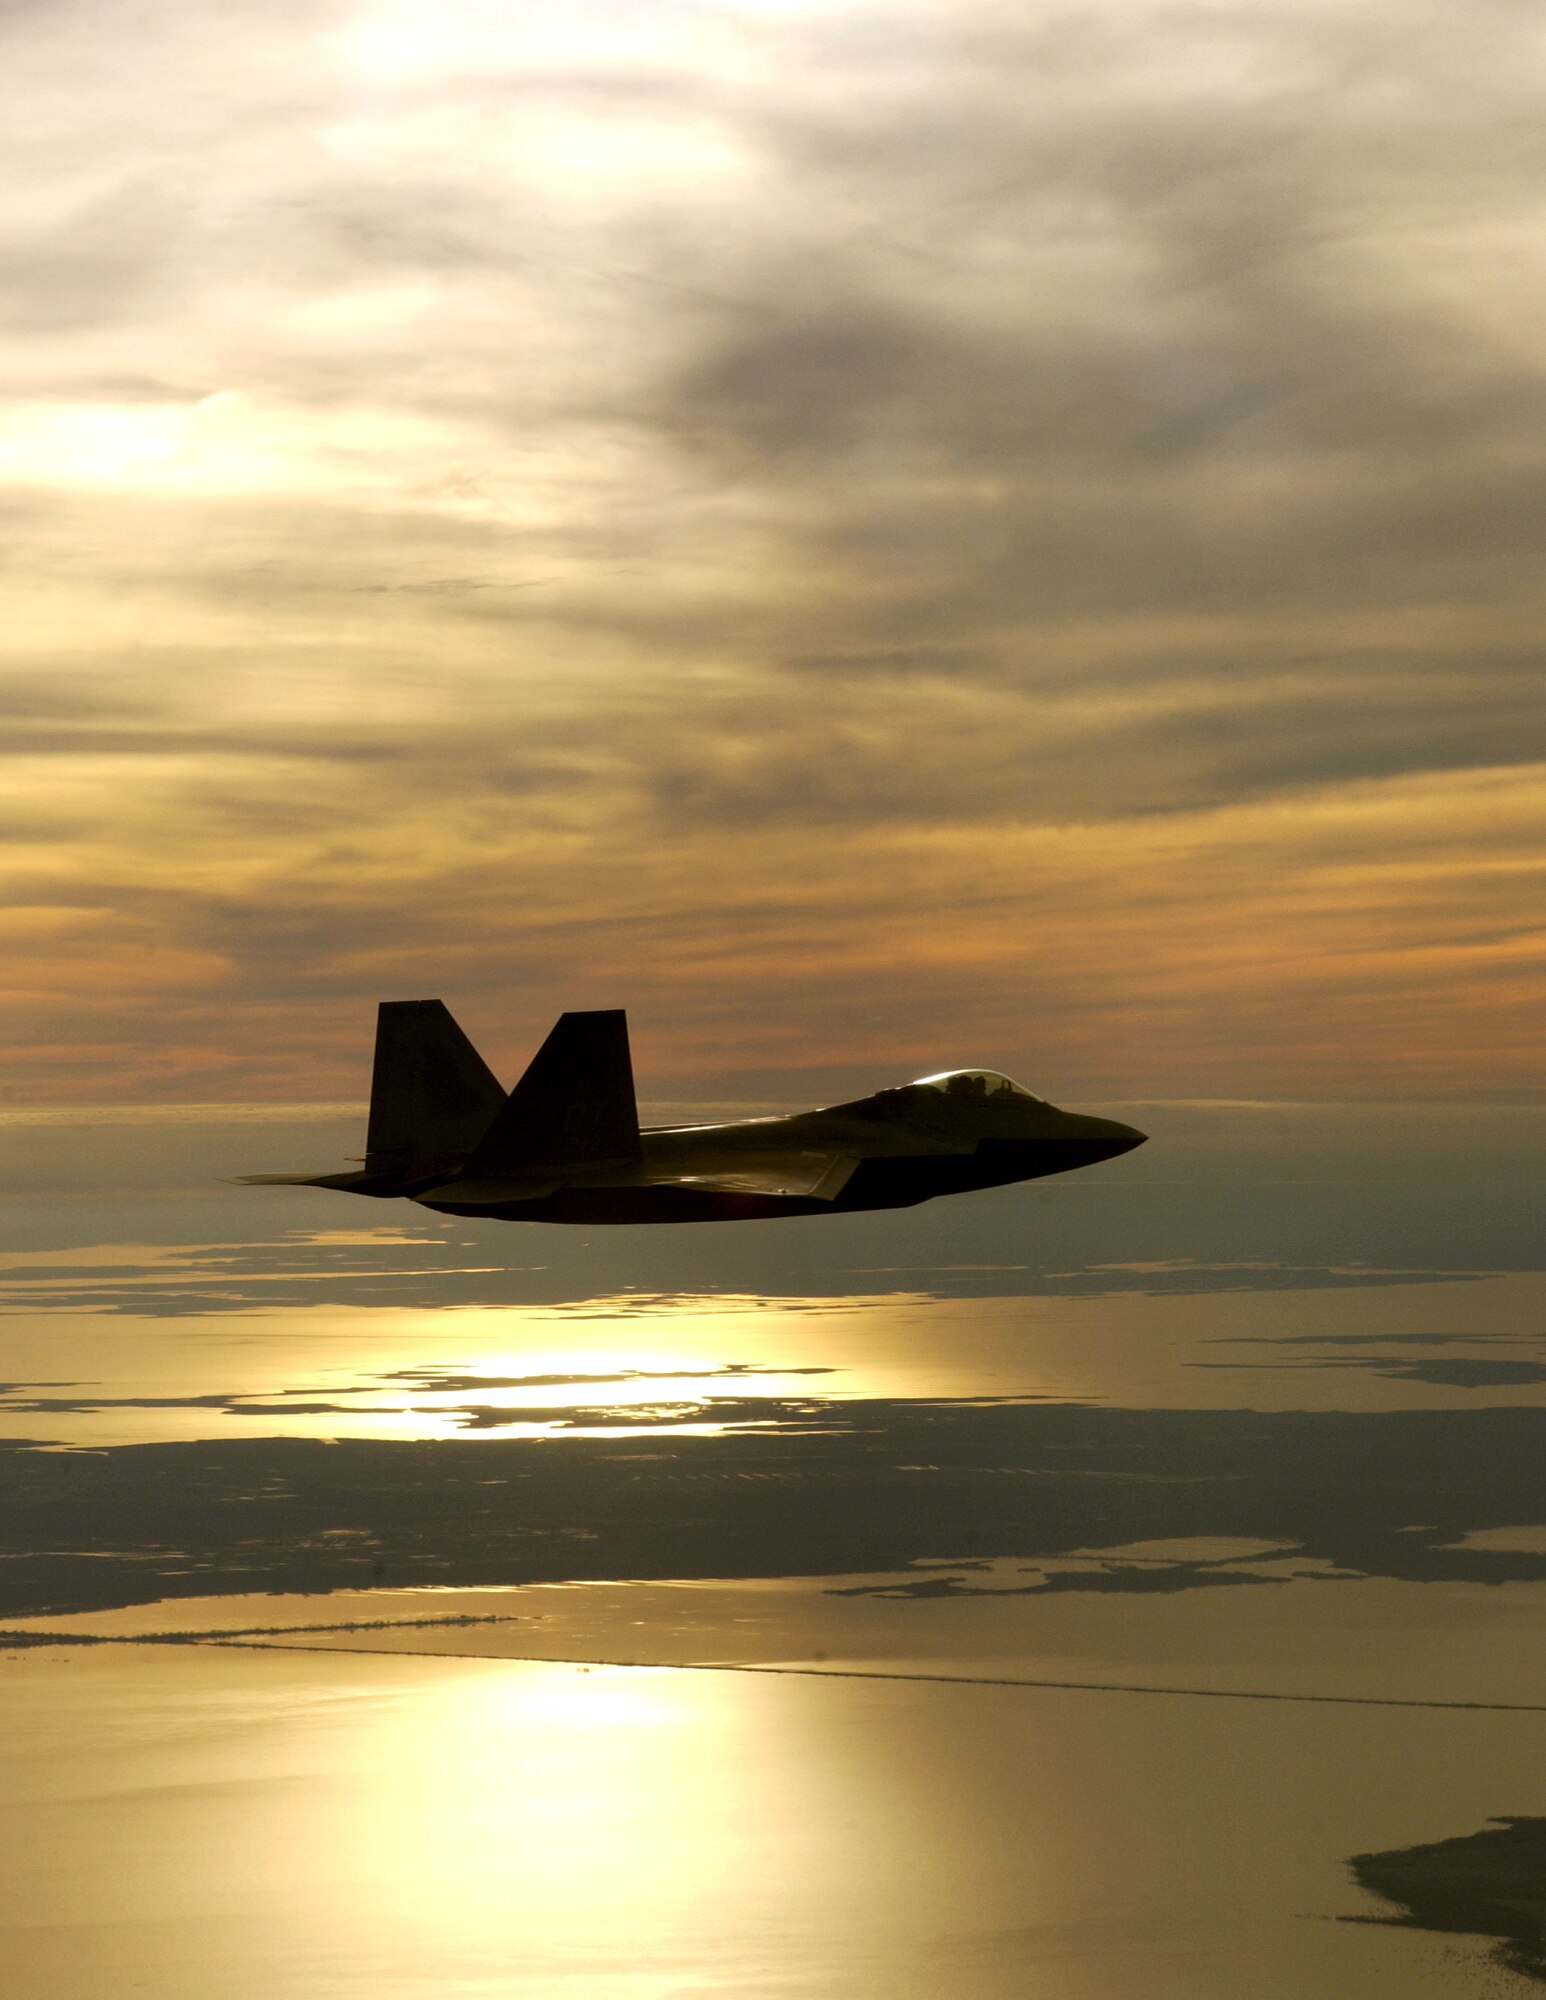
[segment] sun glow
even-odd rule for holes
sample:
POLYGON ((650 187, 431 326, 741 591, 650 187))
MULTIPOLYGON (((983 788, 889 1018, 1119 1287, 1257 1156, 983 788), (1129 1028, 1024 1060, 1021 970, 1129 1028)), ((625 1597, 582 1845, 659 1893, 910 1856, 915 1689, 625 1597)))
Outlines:
POLYGON ((425 1928, 453 1934, 498 1931, 520 1939, 523 1956, 628 1946, 634 1949, 722 1891, 722 1845, 735 1813, 734 1788, 722 1780, 735 1761, 733 1705, 699 1678, 632 1669, 522 1666, 457 1671, 404 1706, 383 1711, 374 1763, 381 1776, 353 1838, 357 1840, 366 1900, 423 1911, 425 1928))
POLYGON ((603 62, 647 63, 665 44, 675 41, 692 46, 691 28, 712 29, 712 19, 686 22, 671 10, 634 0, 585 0, 585 4, 558 9, 511 9, 480 0, 457 0, 454 5, 432 6, 421 0, 389 0, 361 10, 336 40, 346 65, 363 81, 391 85, 520 71, 529 76, 545 68, 603 62))

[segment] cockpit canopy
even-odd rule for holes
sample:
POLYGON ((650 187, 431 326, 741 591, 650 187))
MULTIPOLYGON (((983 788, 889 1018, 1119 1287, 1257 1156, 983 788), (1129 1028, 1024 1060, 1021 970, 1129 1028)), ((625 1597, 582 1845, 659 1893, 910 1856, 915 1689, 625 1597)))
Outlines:
POLYGON ((1001 1073, 986 1070, 964 1069, 935 1074, 914 1080, 911 1088, 928 1088, 950 1097, 979 1102, 1003 1102, 1018 1100, 1039 1105, 1046 1102, 1001 1073))

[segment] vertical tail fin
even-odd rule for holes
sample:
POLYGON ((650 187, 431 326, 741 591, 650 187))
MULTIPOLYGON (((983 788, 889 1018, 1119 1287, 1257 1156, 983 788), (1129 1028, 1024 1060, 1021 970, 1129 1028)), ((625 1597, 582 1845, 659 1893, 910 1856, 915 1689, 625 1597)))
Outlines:
POLYGON ((432 1174, 461 1162, 471 1153, 504 1106, 505 1092, 442 1002, 434 999, 379 1003, 367 1140, 367 1174, 391 1173, 409 1177, 432 1174))
POLYGON ((467 1162, 468 1178, 536 1178, 596 1167, 625 1167, 639 1163, 642 1153, 625 1014, 621 1009, 563 1013, 467 1162))

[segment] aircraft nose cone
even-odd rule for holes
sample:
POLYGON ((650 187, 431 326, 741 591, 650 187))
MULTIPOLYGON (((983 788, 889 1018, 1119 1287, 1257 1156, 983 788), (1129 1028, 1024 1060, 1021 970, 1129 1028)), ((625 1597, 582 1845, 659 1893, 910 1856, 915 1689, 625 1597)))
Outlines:
POLYGON ((1108 1148, 1106 1157, 1113 1158, 1129 1152, 1146 1143, 1148 1135, 1131 1126, 1112 1120, 1101 1120, 1101 1137, 1108 1148))

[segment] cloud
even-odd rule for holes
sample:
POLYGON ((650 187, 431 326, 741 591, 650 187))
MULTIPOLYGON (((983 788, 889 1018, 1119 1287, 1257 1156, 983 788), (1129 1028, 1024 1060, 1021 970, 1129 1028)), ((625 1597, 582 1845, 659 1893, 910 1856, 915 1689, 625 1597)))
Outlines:
POLYGON ((78 0, 7 15, 0 471, 11 611, 0 645, 11 1025, 26 1090, 207 1092, 220 1078, 336 1092, 343 1045, 316 1007, 409 987, 538 1016, 597 993, 635 1005, 672 1073, 900 1059, 942 1019, 976 1045, 1052 1048, 1092 1085, 1247 1090, 1528 1084, 1546 749, 1539 692, 1546 479, 1533 11, 1488 0, 1459 28, 1437 4, 1196 10, 1145 0, 1094 17, 997 5, 598 6, 551 18, 482 5, 172 9, 78 0))

